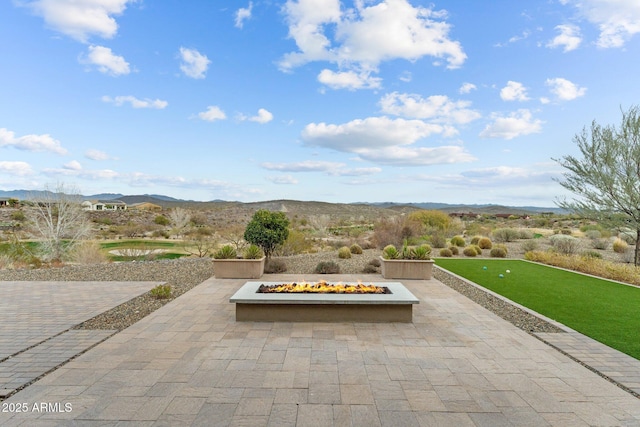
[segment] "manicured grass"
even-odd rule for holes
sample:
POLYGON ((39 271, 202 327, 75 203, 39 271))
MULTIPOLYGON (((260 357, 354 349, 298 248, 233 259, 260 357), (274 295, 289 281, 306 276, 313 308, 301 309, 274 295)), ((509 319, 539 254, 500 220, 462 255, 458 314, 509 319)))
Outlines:
POLYGON ((640 306, 640 288, 625 285, 576 273, 518 260, 454 259, 437 258, 435 264, 441 267, 508 298, 520 304, 559 322, 594 339, 640 360, 640 317, 638 313, 640 306))
POLYGON ((142 247, 151 249, 158 248, 173 248, 177 246, 176 242, 167 241, 149 240, 121 240, 113 242, 108 242, 100 243, 100 248, 110 250, 119 249, 134 248, 138 248, 142 247))
MULTIPOLYGON (((159 253, 153 255, 152 260, 173 259, 178 259, 182 257, 189 256, 188 254, 176 253, 159 253)), ((135 257, 131 257, 116 255, 109 255, 109 260, 117 262, 122 262, 142 260, 146 258, 145 256, 135 257)))

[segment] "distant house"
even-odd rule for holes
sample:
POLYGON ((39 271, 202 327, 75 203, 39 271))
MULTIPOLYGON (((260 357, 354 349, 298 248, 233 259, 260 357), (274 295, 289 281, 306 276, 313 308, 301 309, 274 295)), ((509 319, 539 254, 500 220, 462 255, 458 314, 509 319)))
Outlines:
POLYGON ((84 210, 93 211, 110 211, 127 210, 127 205, 125 202, 118 200, 87 200, 81 203, 84 210))
POLYGON ((0 207, 5 207, 9 205, 9 199, 7 198, 0 198, 0 207))
POLYGON ((163 209, 162 206, 153 203, 147 202, 142 202, 138 203, 134 203, 127 206, 131 210, 137 210, 156 211, 160 211, 163 209))

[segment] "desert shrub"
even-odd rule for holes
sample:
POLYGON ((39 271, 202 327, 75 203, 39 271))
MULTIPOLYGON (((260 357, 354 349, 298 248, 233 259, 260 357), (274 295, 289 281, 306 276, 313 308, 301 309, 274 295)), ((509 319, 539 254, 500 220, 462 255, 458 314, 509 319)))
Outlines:
POLYGON ((338 251, 338 257, 341 259, 347 259, 351 258, 351 252, 349 247, 345 246, 342 246, 338 251))
POLYGON ((450 243, 451 245, 460 247, 464 247, 466 244, 466 243, 465 239, 461 236, 455 236, 451 238, 450 243))
POLYGON ((636 232, 629 230, 624 230, 619 233, 618 237, 630 245, 634 245, 636 240, 636 232))
POLYGON ((493 245, 490 239, 486 237, 483 237, 478 240, 477 245, 482 249, 491 249, 493 245))
POLYGON ((282 273, 287 271, 287 268, 285 262, 281 260, 277 259, 270 259, 265 265, 264 273, 267 274, 273 274, 282 273))
POLYGON ((472 247, 476 250, 477 255, 482 255, 482 249, 477 245, 469 245, 472 247))
POLYGON ((365 265, 362 272, 365 274, 371 274, 378 273, 378 267, 376 267, 370 264, 366 264, 368 265, 365 265))
POLYGON ((260 259, 264 255, 262 249, 256 245, 251 244, 244 249, 243 254, 243 258, 246 259, 260 259))
POLYGON ((497 258, 506 258, 507 254, 507 251, 502 247, 495 247, 491 249, 490 253, 490 257, 497 258))
POLYGON ((107 225, 113 225, 113 222, 111 218, 109 217, 100 217, 93 220, 96 224, 107 225))
POLYGON ((213 257, 216 259, 233 259, 237 258, 237 254, 236 249, 232 246, 227 244, 223 246, 216 251, 214 252, 213 257))
POLYGON ((526 252, 533 251, 538 249, 539 245, 537 241, 532 239, 533 240, 527 240, 523 242, 522 241, 521 247, 524 252, 526 252))
POLYGON ((567 228, 562 228, 560 231, 561 234, 564 235, 571 235, 572 233, 571 229, 567 228))
POLYGON ((208 221, 207 216, 200 212, 196 212, 191 214, 189 219, 191 224, 195 226, 202 226, 206 225, 208 221))
POLYGON ((521 239, 530 239, 534 238, 534 233, 527 229, 522 229, 518 230, 518 238, 521 239))
POLYGON ((12 212, 11 216, 10 216, 13 221, 25 221, 26 219, 26 217, 23 211, 19 210, 12 212))
POLYGON ((317 264, 314 271, 317 274, 339 274, 340 272, 340 268, 338 264, 332 261, 322 261, 317 264))
POLYGON ((434 232, 428 239, 432 247, 437 248, 444 248, 446 245, 446 239, 444 234, 440 232, 434 232))
POLYGON ((157 215, 154 220, 154 223, 159 225, 166 226, 170 225, 171 223, 170 219, 166 217, 163 215, 157 215))
POLYGON ((608 239, 600 238, 592 240, 592 245, 594 249, 605 250, 609 247, 609 243, 610 243, 608 239))
POLYGON ((422 245, 414 248, 403 248, 403 259, 425 260, 430 259, 430 255, 432 250, 431 246, 427 244, 422 245))
POLYGON ((279 256, 289 256, 303 253, 307 253, 313 248, 313 242, 309 240, 303 232, 291 228, 285 241, 275 249, 275 254, 279 256))
POLYGON ((572 236, 561 234, 550 236, 551 243, 556 252, 563 254, 573 254, 577 252, 579 245, 578 239, 572 236))
POLYGON ((376 258, 372 259, 368 262, 368 265, 371 265, 375 267, 379 267, 381 266, 381 262, 380 259, 376 258))
POLYGON ((150 294, 153 298, 158 299, 166 299, 171 297, 171 286, 166 284, 164 285, 158 285, 150 290, 150 294))
POLYGON ((423 227, 421 223, 409 218, 394 217, 392 218, 386 218, 381 220, 374 225, 374 232, 373 239, 378 248, 383 248, 388 245, 393 245, 397 247, 401 246, 404 240, 411 240, 415 237, 420 235, 423 227))
POLYGON ((585 251, 581 253, 581 256, 586 258, 589 259, 598 258, 598 259, 602 258, 602 256, 599 252, 593 251, 585 251))
POLYGON ((470 242, 471 245, 477 245, 479 241, 482 237, 483 236, 477 235, 473 237, 470 242))
POLYGON ((409 214, 409 218, 413 220, 423 224, 425 228, 432 230, 438 230, 445 231, 449 229, 451 225, 452 220, 450 216, 446 213, 442 211, 436 210, 418 210, 420 211, 415 211, 409 214))
POLYGON ((458 255, 459 253, 459 248, 456 246, 449 246, 448 248, 452 253, 454 255, 458 255))
POLYGON ((361 254, 363 253, 363 249, 362 248, 359 244, 355 243, 349 247, 350 252, 353 254, 361 254))
POLYGON ((446 248, 442 248, 441 250, 440 248, 439 255, 442 257, 452 257, 453 255, 452 251, 450 249, 446 248))
POLYGON ((0 253, 0 270, 5 269, 11 269, 14 267, 13 263, 13 259, 7 254, 2 253, 1 255, 0 253))
POLYGON ((614 252, 619 253, 624 253, 627 251, 628 247, 628 243, 620 238, 616 238, 612 246, 614 252))
POLYGON ((586 230, 585 232, 585 236, 590 239, 593 240, 600 239, 602 235, 602 233, 598 230, 586 230))
POLYGON ((152 232, 152 237, 157 237, 155 238, 162 237, 166 239, 167 239, 171 236, 170 235, 166 230, 156 230, 152 232))
POLYGON ((261 209, 255 212, 251 220, 246 226, 244 234, 244 238, 247 242, 255 244, 261 247, 268 260, 277 246, 282 244, 287 240, 289 233, 289 221, 283 212, 273 212, 261 209))
POLYGON ((79 244, 72 250, 71 255, 71 259, 75 262, 82 264, 96 264, 103 263, 107 262, 107 257, 101 249, 99 244, 95 242, 91 241, 84 241, 79 244))
POLYGON ((475 247, 471 246, 468 246, 463 249, 463 254, 466 256, 470 257, 474 257, 478 255, 478 254, 475 247))
POLYGON ((518 230, 511 228, 500 228, 492 231, 492 235, 495 241, 500 242, 510 242, 514 241, 518 239, 520 235, 518 230))

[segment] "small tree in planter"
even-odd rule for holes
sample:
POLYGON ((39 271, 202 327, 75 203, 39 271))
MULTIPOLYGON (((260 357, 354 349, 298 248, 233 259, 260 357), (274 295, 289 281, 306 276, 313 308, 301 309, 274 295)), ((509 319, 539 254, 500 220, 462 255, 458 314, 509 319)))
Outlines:
POLYGON ((277 246, 285 242, 288 236, 289 230, 288 231, 289 221, 283 212, 273 212, 266 210, 258 210, 253 216, 251 221, 248 224, 245 230, 244 237, 245 240, 262 248, 266 257, 267 263, 277 246))
POLYGON ((383 254, 381 258, 382 266, 382 274, 384 278, 391 279, 418 279, 429 280, 432 276, 432 268, 434 261, 430 259, 431 249, 430 245, 424 245, 417 247, 409 247, 406 242, 401 252, 392 245, 386 246, 383 250, 383 254))

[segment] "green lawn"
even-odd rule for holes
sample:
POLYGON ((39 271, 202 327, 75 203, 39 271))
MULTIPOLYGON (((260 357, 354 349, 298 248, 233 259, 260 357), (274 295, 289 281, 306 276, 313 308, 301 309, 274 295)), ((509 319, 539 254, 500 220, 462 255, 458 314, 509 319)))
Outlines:
POLYGON ((640 288, 620 284, 546 266, 535 264, 520 260, 452 259, 437 258, 435 262, 439 266, 563 324, 609 346, 625 353, 640 360, 640 288))
POLYGON ((100 243, 100 247, 103 249, 112 250, 116 249, 137 248, 162 249, 173 248, 179 245, 175 242, 170 241, 148 240, 120 240, 113 242, 108 242, 100 243))

